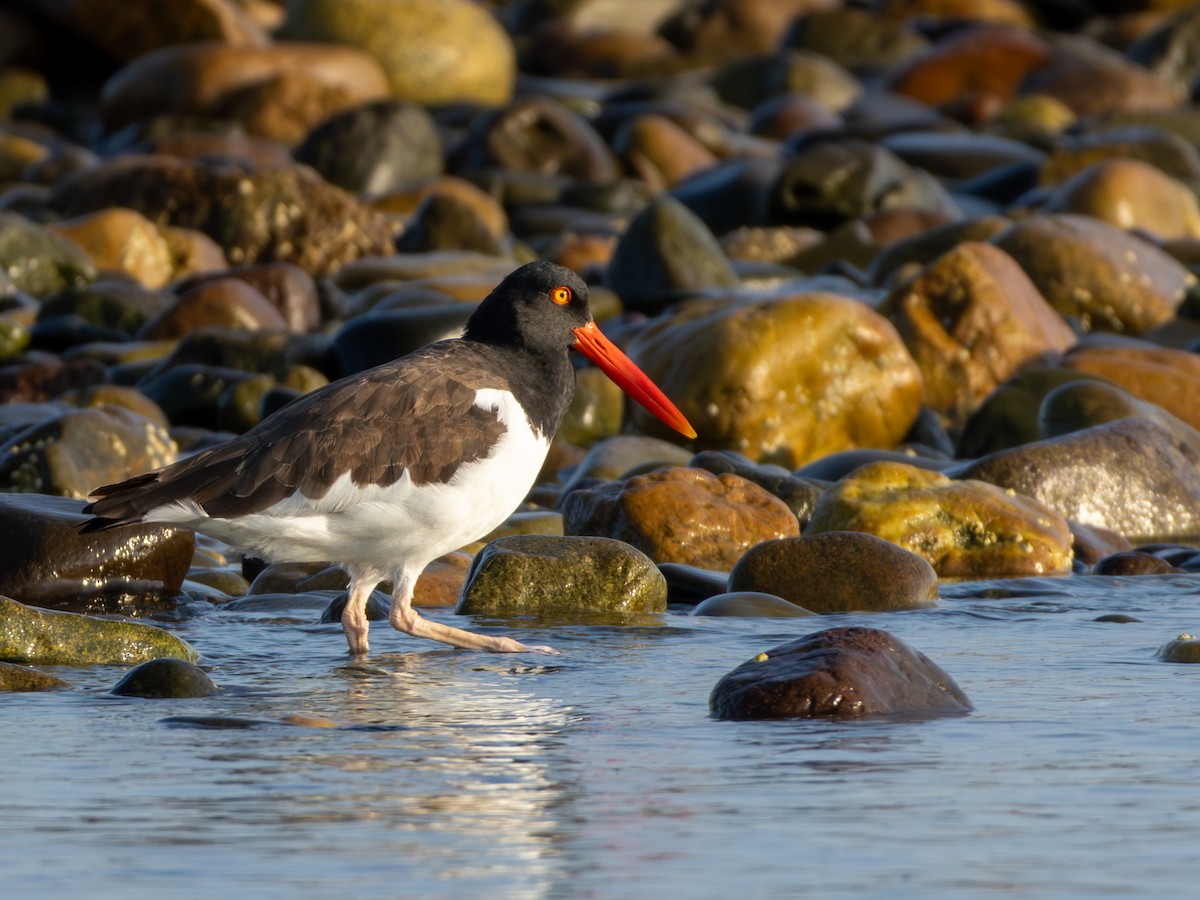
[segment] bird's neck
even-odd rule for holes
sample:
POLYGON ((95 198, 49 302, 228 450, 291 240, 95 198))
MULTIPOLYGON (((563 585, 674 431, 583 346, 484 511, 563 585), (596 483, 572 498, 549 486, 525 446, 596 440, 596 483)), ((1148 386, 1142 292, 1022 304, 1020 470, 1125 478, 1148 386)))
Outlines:
POLYGON ((511 344, 501 345, 492 344, 490 349, 504 360, 505 373, 513 394, 527 414, 533 427, 550 439, 561 425, 574 394, 575 376, 567 351, 551 352, 511 344))

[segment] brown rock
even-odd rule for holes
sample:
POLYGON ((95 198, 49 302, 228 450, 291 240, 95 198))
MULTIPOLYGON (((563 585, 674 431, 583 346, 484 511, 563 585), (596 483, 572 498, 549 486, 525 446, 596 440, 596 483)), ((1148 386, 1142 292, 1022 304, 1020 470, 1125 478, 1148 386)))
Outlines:
POLYGON ((928 265, 915 279, 894 289, 883 311, 891 316, 922 374, 922 401, 946 417, 954 427, 961 427, 986 396, 1002 382, 1033 361, 1059 355, 1074 343, 1074 333, 1047 302, 1013 259, 993 245, 971 242, 960 245, 928 265))
POLYGON ((666 190, 696 172, 714 166, 717 157, 690 134, 665 116, 649 114, 630 119, 613 140, 614 149, 633 173, 655 191, 666 190))
POLYGON ((6 662, 0 662, 0 693, 9 692, 26 692, 52 690, 71 689, 70 684, 58 678, 28 667, 6 662))
POLYGON ((1118 159, 1099 162, 1086 168, 1063 184, 1050 195, 1042 208, 1047 213, 1078 213, 1105 221, 1123 230, 1140 230, 1165 239, 1200 236, 1200 203, 1189 186, 1168 176, 1154 166, 1137 160, 1118 159))
POLYGON ((718 476, 694 468, 664 468, 623 481, 568 492, 562 502, 565 533, 572 535, 596 535, 626 541, 658 562, 677 562, 710 569, 729 570, 745 550, 761 541, 795 535, 799 532, 797 520, 784 503, 753 483, 730 473, 718 476))
POLYGON ((55 231, 82 246, 100 271, 124 273, 146 287, 159 289, 172 279, 174 269, 170 247, 165 239, 152 222, 133 210, 113 208, 61 221, 51 226, 55 231))
POLYGON ((0 369, 0 403, 29 402, 39 402, 51 399, 69 390, 88 387, 102 383, 107 380, 107 369, 101 364, 91 359, 80 359, 67 362, 41 361, 10 365, 0 369))
POLYGON ((200 43, 168 48, 138 58, 111 77, 101 93, 101 110, 106 121, 113 129, 154 116, 175 115, 234 119, 241 122, 251 134, 292 143, 299 141, 311 128, 334 112, 387 96, 388 86, 384 73, 370 55, 354 47, 280 42, 261 47, 234 47, 213 43, 200 43))
POLYGON ((707 59, 719 59, 744 56, 748 54, 772 52, 778 47, 785 30, 797 16, 832 5, 826 0, 724 0, 715 0, 691 11, 694 24, 677 38, 682 45, 707 59))
POLYGON ((971 709, 970 701, 949 675, 925 656, 885 631, 859 627, 829 629, 767 650, 728 673, 714 688, 709 698, 710 714, 719 719, 745 720, 827 716, 840 717, 903 713, 962 713, 971 709))
POLYGON ((172 290, 181 295, 200 285, 217 279, 230 278, 244 282, 259 292, 283 317, 289 330, 299 334, 316 331, 321 326, 321 311, 316 282, 309 274, 293 264, 279 262, 233 267, 220 272, 193 277, 174 286, 172 290))
POLYGON ((975 21, 1007 24, 1024 28, 1033 28, 1036 22, 1026 5, 1016 0, 880 0, 872 5, 878 14, 891 18, 903 20, 916 19, 926 21, 947 21, 952 23, 975 21))
POLYGON ((1149 553, 1134 551, 1127 551, 1106 556, 1098 561, 1093 568, 1092 574, 1103 576, 1133 576, 1171 574, 1186 574, 1185 570, 1170 564, 1167 560, 1149 553))
POLYGON ((1125 346, 1082 346, 1073 350, 1064 358, 1063 365, 1070 369, 1109 379, 1134 397, 1159 406, 1196 429, 1200 429, 1200 356, 1190 352, 1145 344, 1125 346))
MULTIPOLYGON (((826 292, 779 296, 746 295, 681 305, 673 313, 656 319, 631 342, 627 353, 681 409, 698 432, 698 449, 733 449, 757 461, 775 462, 791 468, 836 451, 862 446, 891 448, 902 441, 920 408, 920 372, 890 322, 861 302, 826 292)), ((657 434, 650 418, 633 411, 637 427, 657 434)))
POLYGON ((862 531, 876 535, 925 558, 941 577, 1003 577, 1065 573, 1070 571, 1072 538, 1064 517, 1037 500, 978 481, 956 481, 939 473, 893 462, 878 462, 865 465, 838 481, 822 495, 805 530, 806 536, 833 531, 862 531))
POLYGON ((1048 302, 1063 315, 1076 317, 1085 330, 1122 331, 1137 335, 1171 318, 1187 290, 1197 282, 1194 275, 1156 246, 1094 218, 1077 215, 1038 215, 1018 222, 992 240, 1019 263, 1048 302))
POLYGON ((280 312, 256 289, 244 281, 234 278, 223 277, 205 281, 185 292, 173 305, 146 323, 138 332, 139 339, 157 340, 183 337, 203 327, 236 328, 250 330, 285 330, 288 324, 280 312))
POLYGON ((420 607, 452 607, 457 604, 472 561, 472 555, 456 551, 443 556, 429 564, 420 575, 414 589, 413 605, 420 607))
POLYGON ((171 260, 173 281, 200 273, 209 273, 228 269, 228 264, 223 251, 215 241, 196 229, 163 226, 158 229, 167 245, 171 260))
POLYGON ((934 605, 938 594, 938 575, 925 559, 885 540, 860 532, 829 532, 820 534, 762 542, 749 549, 738 561, 729 574, 729 591, 757 591, 777 596, 817 613, 825 614, 847 612, 926 608, 934 605))

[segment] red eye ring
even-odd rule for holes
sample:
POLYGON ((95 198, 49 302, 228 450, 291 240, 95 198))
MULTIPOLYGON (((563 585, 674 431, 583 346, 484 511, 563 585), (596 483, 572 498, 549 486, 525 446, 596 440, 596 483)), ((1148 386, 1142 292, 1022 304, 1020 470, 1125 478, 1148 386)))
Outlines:
POLYGON ((569 304, 574 296, 572 292, 567 286, 560 286, 553 289, 549 292, 550 299, 556 304, 561 306, 569 304))

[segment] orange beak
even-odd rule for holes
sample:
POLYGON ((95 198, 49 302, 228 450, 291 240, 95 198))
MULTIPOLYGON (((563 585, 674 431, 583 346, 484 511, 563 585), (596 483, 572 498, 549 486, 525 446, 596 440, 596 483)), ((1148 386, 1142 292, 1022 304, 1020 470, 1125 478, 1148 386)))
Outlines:
POLYGON ((667 425, 689 438, 696 438, 696 432, 683 415, 651 380, 615 345, 602 334, 593 321, 572 330, 578 339, 575 347, 592 361, 615 383, 630 396, 667 425))

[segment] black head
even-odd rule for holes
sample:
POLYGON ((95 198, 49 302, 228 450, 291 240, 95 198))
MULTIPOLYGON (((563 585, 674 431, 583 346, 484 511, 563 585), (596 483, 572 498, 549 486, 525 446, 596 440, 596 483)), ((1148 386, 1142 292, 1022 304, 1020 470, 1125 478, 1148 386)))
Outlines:
POLYGON ((586 283, 571 269, 546 261, 536 261, 522 266, 512 272, 483 300, 467 322, 464 338, 478 342, 514 346, 534 350, 564 351, 576 342, 575 330, 591 321, 586 283))

